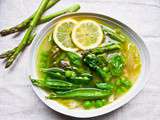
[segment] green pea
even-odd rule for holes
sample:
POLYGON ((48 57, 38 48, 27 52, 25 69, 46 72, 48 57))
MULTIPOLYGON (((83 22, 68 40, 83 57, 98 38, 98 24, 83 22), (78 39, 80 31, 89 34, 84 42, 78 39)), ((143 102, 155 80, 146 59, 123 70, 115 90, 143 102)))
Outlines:
POLYGON ((105 105, 104 101, 100 100, 96 100, 95 103, 95 107, 98 108, 99 108, 105 105))
POLYGON ((85 109, 89 109, 90 108, 94 106, 92 105, 94 105, 92 101, 84 101, 83 106, 85 109))
POLYGON ((75 72, 71 71, 67 70, 69 71, 65 71, 65 76, 68 78, 74 78, 76 76, 75 72))
POLYGON ((105 105, 107 102, 107 100, 106 99, 102 99, 102 101, 105 105))
POLYGON ((107 90, 113 90, 114 89, 114 85, 111 83, 98 83, 96 84, 97 88, 107 90))
POLYGON ((72 76, 71 77, 72 79, 76 77, 76 73, 74 72, 72 72, 72 76))
POLYGON ((72 74, 72 71, 65 71, 65 76, 68 78, 70 78, 72 74))
POLYGON ((107 67, 103 67, 103 69, 105 72, 109 72, 109 68, 107 67))
POLYGON ((116 93, 119 94, 123 94, 125 92, 125 88, 123 87, 119 87, 118 89, 117 87, 116 93))
POLYGON ((120 87, 123 92, 126 92, 127 90, 128 89, 124 87, 122 86, 120 87))
POLYGON ((87 77, 83 77, 84 80, 89 80, 89 78, 87 77))
POLYGON ((132 85, 131 81, 123 79, 121 79, 121 83, 127 88, 130 88, 132 85))

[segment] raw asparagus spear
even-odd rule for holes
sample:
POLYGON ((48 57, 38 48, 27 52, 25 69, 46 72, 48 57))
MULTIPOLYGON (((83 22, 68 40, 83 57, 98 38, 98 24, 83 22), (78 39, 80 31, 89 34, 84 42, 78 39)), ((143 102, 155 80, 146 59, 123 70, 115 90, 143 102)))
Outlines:
MULTIPOLYGON (((17 47, 16 47, 11 50, 9 50, 1 54, 0 55, 0 59, 3 59, 8 58, 16 51, 17 47)), ((29 46, 35 37, 36 35, 36 33, 35 33, 32 35, 31 36, 29 40, 27 45, 29 46)))
MULTIPOLYGON (((49 21, 56 17, 61 15, 64 14, 72 12, 75 12, 79 10, 80 9, 80 5, 78 4, 74 4, 62 10, 56 12, 52 14, 46 16, 42 16, 42 17, 39 22, 38 24, 41 24, 49 21)), ((24 30, 29 27, 29 24, 30 20, 27 24, 25 23, 26 24, 17 25, 15 30, 12 30, 12 28, 10 29, 0 31, 1 36, 3 36, 17 32, 23 31, 24 30)))
POLYGON ((80 9, 80 5, 78 4, 74 4, 62 10, 56 12, 50 15, 45 16, 41 18, 39 24, 47 22, 56 17, 66 13, 75 12, 79 10, 80 9))
POLYGON ((28 44, 28 40, 29 40, 32 33, 32 32, 36 26, 45 9, 49 1, 50 0, 42 0, 42 1, 36 12, 35 16, 34 16, 32 21, 31 21, 30 25, 23 38, 21 42, 16 49, 12 56, 10 56, 10 57, 7 61, 5 68, 8 68, 14 61, 17 57, 25 48, 28 44))
MULTIPOLYGON (((33 18, 35 16, 36 12, 34 13, 29 17, 19 24, 13 27, 6 29, 5 29, 1 31, 0 32, 1 37, 2 36, 6 36, 6 35, 14 33, 20 31, 24 30, 26 27, 27 26, 28 26, 30 22, 33 18)), ((47 10, 57 3, 57 2, 61 0, 50 0, 46 8, 44 9, 47 10)))

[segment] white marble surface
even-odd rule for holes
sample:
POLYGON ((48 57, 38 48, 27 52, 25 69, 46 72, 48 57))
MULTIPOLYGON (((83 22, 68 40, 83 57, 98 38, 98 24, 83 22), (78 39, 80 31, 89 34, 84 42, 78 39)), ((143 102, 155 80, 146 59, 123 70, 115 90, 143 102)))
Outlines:
MULTIPOLYGON (((81 3, 81 11, 86 11, 95 12, 107 15, 115 18, 128 25, 134 30, 142 37, 148 48, 151 55, 151 74, 148 82, 143 91, 125 106, 111 113, 98 117, 91 119, 100 120, 160 120, 160 69, 159 71, 160 63, 160 4, 160 0, 61 0, 57 5, 48 11, 48 13, 52 13, 56 10, 60 9, 73 3, 81 3)), ((26 78, 26 70, 27 64, 29 60, 29 48, 24 52, 16 63, 16 66, 8 70, 4 70, 4 65, 3 61, 0 61, 0 120, 66 120, 77 119, 65 116, 58 113, 45 106, 37 97, 33 92, 30 83, 26 78)), ((40 0, 0 0, 0 29, 1 29, 17 24, 33 12, 39 4, 40 0)), ((13 35, 6 37, 0 37, 0 53, 4 51, 13 47, 19 43, 23 35, 21 35, 15 38, 14 39, 13 35)))

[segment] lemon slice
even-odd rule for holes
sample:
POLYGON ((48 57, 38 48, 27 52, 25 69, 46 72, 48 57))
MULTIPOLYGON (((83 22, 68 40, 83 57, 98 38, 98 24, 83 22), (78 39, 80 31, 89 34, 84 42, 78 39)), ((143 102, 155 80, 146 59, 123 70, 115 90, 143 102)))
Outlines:
POLYGON ((72 32, 72 39, 75 45, 79 48, 83 50, 90 49, 98 47, 103 40, 103 32, 100 26, 97 22, 90 20, 84 20, 82 21, 74 27, 73 31, 72 32))
POLYGON ((76 51, 78 49, 74 44, 72 41, 71 34, 73 29, 77 23, 78 22, 72 19, 66 19, 64 20, 59 22, 55 27, 55 29, 53 33, 53 38, 56 44, 62 49, 66 51, 76 51))

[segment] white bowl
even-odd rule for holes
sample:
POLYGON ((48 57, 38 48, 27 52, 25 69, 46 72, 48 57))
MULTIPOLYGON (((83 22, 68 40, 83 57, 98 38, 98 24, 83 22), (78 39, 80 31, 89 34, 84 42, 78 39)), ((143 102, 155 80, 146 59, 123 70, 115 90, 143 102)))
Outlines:
POLYGON ((136 45, 137 46, 139 50, 142 63, 142 67, 141 72, 138 79, 130 90, 124 95, 110 104, 98 109, 85 110, 81 109, 70 109, 60 104, 55 101, 46 99, 45 96, 47 96, 47 95, 43 90, 32 85, 34 91, 41 100, 48 106, 52 109, 60 113, 70 116, 80 118, 88 118, 97 116, 105 114, 117 109, 118 108, 129 102, 132 99, 141 91, 145 84, 146 83, 149 71, 149 67, 150 63, 149 53, 144 43, 140 37, 131 29, 127 26, 122 23, 121 22, 107 16, 94 13, 71 13, 73 14, 69 14, 58 17, 57 18, 53 20, 44 27, 36 37, 32 45, 31 52, 31 57, 28 70, 29 76, 30 74, 33 78, 37 78, 35 66, 36 60, 36 55, 37 49, 46 34, 47 33, 51 30, 50 29, 56 22, 65 17, 74 16, 78 15, 81 16, 86 16, 95 17, 104 21, 115 27, 117 26, 121 28, 131 39, 136 45))

